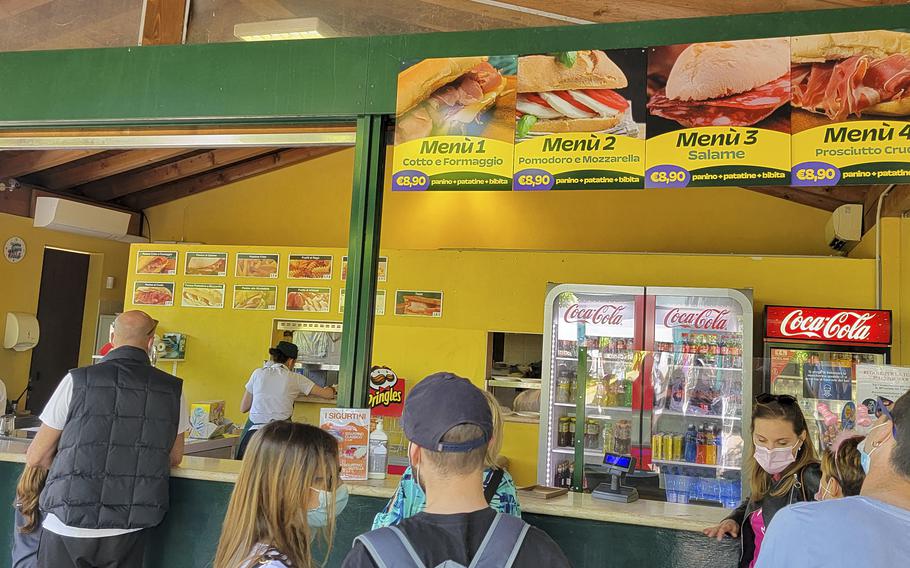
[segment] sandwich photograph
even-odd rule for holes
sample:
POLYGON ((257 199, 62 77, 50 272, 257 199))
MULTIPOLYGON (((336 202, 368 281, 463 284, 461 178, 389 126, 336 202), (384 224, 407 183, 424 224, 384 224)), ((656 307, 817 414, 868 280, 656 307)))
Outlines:
POLYGON ((399 144, 422 138, 452 135, 476 136, 511 142, 513 137, 512 113, 514 109, 517 64, 514 56, 477 57, 464 57, 425 59, 406 66, 399 74, 396 107, 395 143, 399 144))
POLYGON ((227 253, 199 253, 189 252, 186 256, 185 275, 200 276, 225 276, 227 263, 227 253))
POLYGON ((861 120, 906 120, 910 113, 910 33, 899 31, 873 30, 867 31, 792 37, 791 42, 792 127, 795 132, 839 122, 861 120))
POLYGON ((225 288, 224 284, 184 284, 181 296, 181 306, 186 307, 217 308, 222 308, 224 304, 224 298, 225 288))
POLYGON ((402 316, 442 317, 442 310, 443 292, 416 291, 396 291, 396 301, 395 314, 402 316))
POLYGON ((586 50, 519 56, 515 122, 515 140, 520 141, 533 137, 558 133, 605 133, 644 138, 646 113, 644 80, 646 63, 646 53, 643 49, 607 50, 586 50))
POLYGON ((133 305, 158 306, 172 306, 174 299, 174 283, 166 282, 138 282, 134 284, 133 305))
POLYGON ((714 126, 754 127, 785 132, 790 132, 790 40, 786 38, 698 43, 650 48, 648 59, 648 117, 647 121, 649 138, 681 129, 714 126))
POLYGON ((177 252, 161 252, 139 251, 137 260, 136 269, 136 274, 153 274, 172 275, 176 274, 177 262, 177 252))

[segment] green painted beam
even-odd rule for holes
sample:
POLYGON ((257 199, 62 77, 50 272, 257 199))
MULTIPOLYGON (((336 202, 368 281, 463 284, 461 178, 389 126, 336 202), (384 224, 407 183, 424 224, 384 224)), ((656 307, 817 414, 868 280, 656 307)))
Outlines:
POLYGON ((380 116, 363 116, 357 120, 357 140, 355 148, 354 178, 349 235, 347 279, 345 289, 345 307, 339 382, 338 406, 362 408, 366 402, 368 387, 368 376, 372 358, 372 345, 380 236, 385 156, 385 118, 380 116))
POLYGON ((354 117, 365 114, 390 114, 394 112, 395 82, 400 61, 424 57, 481 54, 509 54, 587 48, 641 47, 697 41, 767 37, 895 27, 910 21, 910 4, 888 6, 613 24, 335 39, 34 52, 0 53, 0 125, 85 124, 197 121, 202 122, 248 119, 256 121, 308 118, 354 117))

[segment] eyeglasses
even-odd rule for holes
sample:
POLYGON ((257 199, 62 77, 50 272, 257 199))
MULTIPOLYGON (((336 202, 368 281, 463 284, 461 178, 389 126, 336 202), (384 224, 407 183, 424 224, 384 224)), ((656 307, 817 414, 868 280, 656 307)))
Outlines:
POLYGON ((893 404, 893 401, 879 396, 880 397, 876 397, 875 417, 880 418, 883 414, 892 424, 892 434, 895 440, 897 440, 897 431, 895 422, 891 413, 890 408, 893 404))
POLYGON ((776 402, 782 405, 797 405, 797 399, 791 395, 778 395, 767 393, 763 393, 758 395, 755 399, 757 403, 765 405, 774 402, 776 402))

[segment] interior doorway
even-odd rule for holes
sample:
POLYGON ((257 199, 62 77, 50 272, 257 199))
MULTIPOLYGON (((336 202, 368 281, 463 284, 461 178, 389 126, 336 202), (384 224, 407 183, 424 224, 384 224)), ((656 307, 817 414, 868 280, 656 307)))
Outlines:
POLYGON ((53 248, 45 248, 44 252, 37 313, 40 329, 40 340, 32 352, 26 408, 34 414, 40 413, 60 381, 68 371, 78 366, 83 327, 83 322, 90 255, 53 248))

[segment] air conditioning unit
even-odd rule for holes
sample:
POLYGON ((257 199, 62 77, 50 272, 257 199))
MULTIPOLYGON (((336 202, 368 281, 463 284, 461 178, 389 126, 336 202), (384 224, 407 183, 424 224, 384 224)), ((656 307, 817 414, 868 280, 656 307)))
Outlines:
POLYGON ((131 218, 130 214, 115 210, 55 197, 42 196, 37 198, 34 217, 34 226, 97 238, 127 242, 146 242, 147 239, 128 234, 128 229, 131 218))
POLYGON ((825 237, 829 247, 834 250, 845 254, 854 248, 860 241, 862 237, 863 211, 863 206, 858 204, 849 204, 838 207, 833 213, 826 226, 825 237))

